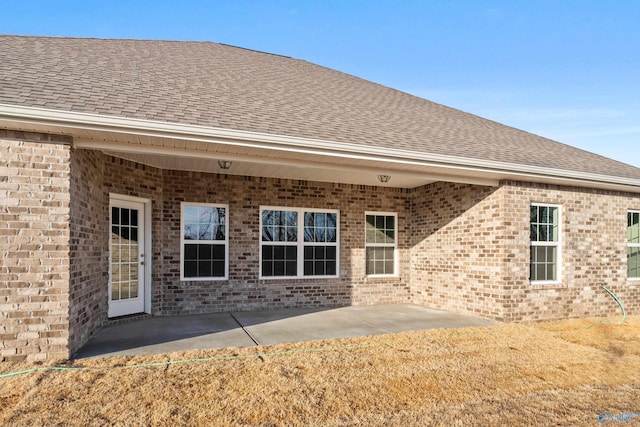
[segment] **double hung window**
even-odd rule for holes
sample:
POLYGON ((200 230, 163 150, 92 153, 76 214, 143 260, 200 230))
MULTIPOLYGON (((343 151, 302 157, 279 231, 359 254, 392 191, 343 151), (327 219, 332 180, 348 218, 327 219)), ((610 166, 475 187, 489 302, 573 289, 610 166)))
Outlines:
POLYGON ((316 277, 337 276, 339 269, 339 212, 335 210, 322 210, 298 208, 270 207, 262 207, 260 220, 261 238, 261 244, 260 269, 262 278, 281 277, 316 277))
POLYGON ((220 280, 227 279, 228 273, 228 205, 210 204, 181 203, 181 280, 220 280))
POLYGON ((540 283, 555 283, 559 281, 560 259, 561 255, 560 238, 560 206, 555 205, 533 204, 530 207, 530 278, 531 282, 540 283))
POLYGON ((394 213, 365 213, 365 237, 366 267, 366 275, 395 275, 397 270, 397 215, 394 213))

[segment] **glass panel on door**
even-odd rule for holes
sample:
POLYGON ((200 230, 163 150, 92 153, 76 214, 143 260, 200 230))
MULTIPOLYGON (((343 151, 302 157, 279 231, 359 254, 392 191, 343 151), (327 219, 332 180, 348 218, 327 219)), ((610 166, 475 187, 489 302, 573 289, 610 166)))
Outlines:
POLYGON ((111 297, 112 301, 135 298, 138 296, 138 286, 139 246, 138 237, 139 233, 138 218, 138 210, 134 209, 118 207, 112 207, 111 244, 111 270, 112 290, 111 297))

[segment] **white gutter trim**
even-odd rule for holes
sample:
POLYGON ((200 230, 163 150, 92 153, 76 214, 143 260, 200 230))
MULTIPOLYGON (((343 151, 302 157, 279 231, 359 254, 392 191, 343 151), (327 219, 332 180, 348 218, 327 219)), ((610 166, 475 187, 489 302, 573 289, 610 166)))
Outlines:
POLYGON ((0 120, 8 120, 35 124, 157 137, 218 143, 245 147, 282 150, 310 154, 357 158, 367 160, 389 161, 398 163, 451 168, 461 170, 502 173, 511 175, 536 177, 557 178, 595 183, 607 183, 640 188, 640 179, 636 179, 534 166, 527 166, 516 164, 453 156, 421 153, 407 150, 366 146, 357 144, 236 130, 122 117, 0 104, 0 120))

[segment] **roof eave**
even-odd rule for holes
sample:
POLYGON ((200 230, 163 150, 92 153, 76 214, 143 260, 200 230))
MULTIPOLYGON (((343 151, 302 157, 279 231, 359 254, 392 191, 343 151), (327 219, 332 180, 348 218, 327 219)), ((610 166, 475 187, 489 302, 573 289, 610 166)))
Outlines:
POLYGON ((441 168, 461 174, 470 173, 483 173, 500 179, 552 183, 602 189, 640 193, 640 179, 636 179, 575 171, 492 161, 487 160, 419 152, 308 138, 178 123, 68 111, 0 104, 0 122, 42 125, 72 130, 79 129, 191 141, 212 142, 237 146, 344 158, 356 158, 360 160, 383 161, 397 164, 414 165, 441 168))

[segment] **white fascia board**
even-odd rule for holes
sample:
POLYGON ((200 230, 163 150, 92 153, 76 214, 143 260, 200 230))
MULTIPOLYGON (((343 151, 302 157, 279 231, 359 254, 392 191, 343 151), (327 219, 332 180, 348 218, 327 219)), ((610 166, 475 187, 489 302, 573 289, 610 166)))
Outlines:
POLYGON ((81 129, 116 133, 233 145, 238 147, 255 148, 365 160, 383 161, 402 164, 444 168, 461 172, 486 172, 500 175, 507 179, 521 180, 529 178, 551 178, 572 185, 596 184, 598 188, 624 189, 628 191, 640 192, 640 180, 606 175, 470 158, 417 152, 408 150, 367 146, 357 144, 221 128, 112 116, 0 104, 0 120, 46 125, 75 129, 81 129))

